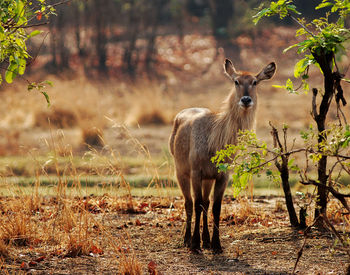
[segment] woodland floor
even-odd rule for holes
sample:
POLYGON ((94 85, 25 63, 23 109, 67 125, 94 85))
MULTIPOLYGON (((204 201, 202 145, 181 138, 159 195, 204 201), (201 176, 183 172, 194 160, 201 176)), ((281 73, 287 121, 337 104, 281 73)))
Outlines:
MULTIPOLYGON (((252 200, 242 199, 238 202, 229 197, 224 198, 223 208, 221 218, 221 238, 224 251, 221 255, 215 255, 209 250, 203 250, 202 254, 193 254, 182 245, 183 226, 184 222, 183 201, 180 197, 169 199, 149 197, 145 198, 133 198, 134 209, 130 211, 108 207, 108 201, 104 204, 99 204, 101 208, 93 207, 86 208, 93 217, 92 228, 102 228, 93 240, 98 244, 90 254, 84 255, 65 251, 59 244, 55 246, 37 244, 28 246, 17 247, 11 246, 11 257, 3 262, 1 274, 11 274, 20 271, 31 274, 118 274, 122 272, 140 270, 142 274, 291 274, 297 258, 297 254, 303 244, 305 238, 302 231, 290 229, 287 213, 281 206, 282 198, 274 197, 259 197, 252 200)), ((335 236, 328 232, 322 233, 312 229, 307 236, 306 244, 296 270, 296 274, 346 274, 345 270, 349 263, 345 250, 335 240, 335 236)), ((51 208, 49 203, 42 202, 42 207, 51 208)))

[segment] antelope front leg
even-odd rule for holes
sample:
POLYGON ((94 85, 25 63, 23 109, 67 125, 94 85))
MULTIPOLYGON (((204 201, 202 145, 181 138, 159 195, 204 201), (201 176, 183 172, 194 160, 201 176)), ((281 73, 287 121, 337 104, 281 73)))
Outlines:
POLYGON ((214 190, 214 196, 213 211, 214 225, 212 238, 211 247, 214 253, 221 253, 223 252, 220 241, 219 230, 220 214, 223 195, 227 184, 227 177, 226 175, 222 175, 221 177, 216 180, 214 190))
POLYGON ((213 182, 212 180, 203 180, 202 184, 203 206, 203 223, 202 242, 202 247, 207 249, 211 247, 210 240, 210 236, 208 228, 208 210, 210 202, 209 203, 209 198, 213 182))
POLYGON ((190 247, 191 245, 191 226, 193 207, 193 202, 191 198, 189 199, 187 199, 185 198, 186 220, 186 230, 185 234, 184 241, 185 246, 190 247))
POLYGON ((191 178, 193 191, 194 195, 195 213, 195 224, 194 231, 192 236, 191 249, 194 252, 198 253, 201 251, 200 242, 200 222, 201 214, 203 206, 202 191, 202 185, 201 176, 199 171, 193 171, 191 174, 191 178))

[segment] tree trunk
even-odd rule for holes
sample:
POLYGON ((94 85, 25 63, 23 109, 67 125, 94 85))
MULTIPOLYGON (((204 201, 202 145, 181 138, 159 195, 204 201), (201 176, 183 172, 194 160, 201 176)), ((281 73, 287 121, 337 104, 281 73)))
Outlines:
POLYGON ((136 45, 137 38, 139 30, 139 23, 140 19, 138 14, 137 13, 137 7, 135 1, 136 0, 131 0, 129 1, 130 5, 130 8, 128 22, 128 26, 130 27, 128 33, 129 37, 128 38, 128 42, 124 50, 123 61, 126 72, 133 78, 135 76, 138 56, 136 45))
POLYGON ((209 0, 211 20, 212 30, 214 36, 217 42, 217 48, 223 48, 225 56, 234 60, 236 65, 240 63, 240 49, 238 45, 233 43, 229 36, 228 30, 229 28, 229 23, 233 16, 234 9, 232 0, 222 0, 218 1, 214 0, 209 0))
POLYGON ((56 71, 58 66, 57 65, 57 58, 56 53, 57 55, 56 48, 56 31, 52 23, 50 25, 49 23, 50 41, 50 49, 51 57, 50 68, 51 66, 53 70, 56 71))
MULTIPOLYGON (((271 133, 273 138, 274 147, 280 149, 282 154, 281 157, 282 161, 281 163, 276 159, 275 164, 280 173, 280 176, 282 181, 282 185, 284 193, 288 212, 291 226, 295 227, 299 227, 300 225, 294 206, 290 187, 289 178, 289 170, 288 165, 289 155, 285 154, 288 150, 286 145, 287 129, 283 129, 284 133, 284 146, 282 144, 279 137, 278 130, 271 124, 272 129, 271 133)), ((302 218, 300 216, 300 221, 302 218)))
POLYGON ((167 1, 168 0, 159 0, 155 2, 156 8, 155 14, 156 15, 152 16, 151 21, 153 21, 151 24, 151 32, 148 40, 146 53, 145 62, 145 67, 148 74, 152 74, 153 70, 154 57, 155 51, 155 42, 157 34, 157 31, 160 23, 162 10, 167 1))
POLYGON ((106 63, 107 59, 106 44, 107 44, 106 25, 106 17, 105 8, 107 4, 105 0, 95 0, 94 3, 96 14, 95 20, 96 34, 96 52, 98 60, 98 68, 99 72, 104 73, 107 71, 107 67, 106 63))
POLYGON ((58 42, 58 49, 60 60, 59 65, 59 69, 62 71, 69 68, 69 51, 66 46, 65 44, 66 38, 66 34, 64 13, 63 12, 59 12, 57 16, 57 30, 60 37, 57 42, 58 42))
MULTIPOLYGON (((286 202, 286 204, 289 216, 290 222, 293 227, 299 227, 300 225, 294 206, 290 187, 289 180, 289 179, 288 158, 286 156, 282 156, 282 162, 281 169, 279 169, 281 174, 282 184, 286 202)), ((301 216, 300 219, 302 219, 301 216)))
MULTIPOLYGON (((326 128, 325 127, 325 123, 329 108, 333 97, 334 91, 334 78, 332 70, 332 62, 334 57, 333 53, 327 53, 323 50, 320 54, 312 53, 315 59, 320 66, 322 71, 324 75, 324 89, 325 91, 321 101, 318 114, 314 114, 314 118, 317 124, 318 130, 318 139, 319 149, 321 143, 328 139, 324 132, 326 128)), ((315 219, 317 218, 322 214, 326 214, 327 208, 327 202, 328 192, 326 188, 322 186, 318 186, 317 194, 317 198, 315 212, 315 219)), ((327 156, 322 156, 318 163, 318 180, 321 185, 327 185, 328 176, 327 173, 327 156)))

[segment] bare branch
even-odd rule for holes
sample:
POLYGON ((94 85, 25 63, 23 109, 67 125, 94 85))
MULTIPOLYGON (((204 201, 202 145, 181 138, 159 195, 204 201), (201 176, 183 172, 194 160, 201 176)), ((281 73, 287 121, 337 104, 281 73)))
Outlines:
POLYGON ((331 229, 334 234, 335 234, 342 244, 345 249, 346 247, 346 251, 349 257, 350 257, 350 255, 349 244, 343 240, 343 239, 339 233, 330 222, 327 217, 327 215, 321 214, 321 216, 324 221, 331 229))
POLYGON ((304 247, 305 247, 307 238, 307 234, 308 234, 311 228, 312 227, 317 223, 320 217, 321 216, 318 217, 314 220, 313 224, 312 224, 305 229, 304 234, 304 241, 302 246, 298 252, 297 255, 297 259, 294 266, 292 273, 293 274, 295 274, 296 269, 299 261, 302 255, 304 247))
POLYGON ((296 18, 289 13, 289 15, 292 19, 294 21, 300 26, 308 33, 313 37, 315 37, 315 35, 304 25, 296 18))
POLYGON ((350 214, 350 208, 345 198, 350 197, 350 194, 343 194, 334 189, 332 186, 329 186, 318 182, 314 180, 309 179, 308 181, 302 181, 300 182, 304 185, 310 185, 310 184, 318 187, 322 187, 326 189, 330 192, 331 192, 333 196, 339 200, 347 210, 350 214))
POLYGON ((313 88, 312 90, 313 94, 312 101, 312 115, 315 120, 316 120, 317 115, 318 117, 317 108, 316 99, 318 91, 316 88, 313 88))

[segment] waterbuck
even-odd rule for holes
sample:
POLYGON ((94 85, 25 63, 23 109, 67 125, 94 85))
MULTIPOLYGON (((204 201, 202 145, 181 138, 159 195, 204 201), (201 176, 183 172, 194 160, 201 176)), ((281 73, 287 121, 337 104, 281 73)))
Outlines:
POLYGON ((221 112, 215 113, 206 108, 189 108, 182 111, 175 117, 173 128, 169 142, 170 150, 174 158, 177 178, 185 200, 186 219, 186 230, 184 240, 185 245, 191 248, 192 252, 200 252, 200 218, 203 211, 203 229, 202 236, 203 248, 212 248, 215 253, 221 253, 222 249, 219 236, 219 223, 222 199, 228 180, 228 175, 224 173, 219 173, 216 167, 210 160, 218 150, 223 149, 226 144, 235 144, 238 131, 252 128, 254 123, 257 103, 257 85, 260 81, 269 79, 275 74, 276 66, 274 62, 270 63, 257 75, 245 72, 237 72, 230 60, 226 58, 223 69, 235 85, 223 104, 221 112), (207 218, 209 203, 209 194, 215 181, 212 207, 214 222, 212 238, 210 242, 207 218), (191 193, 191 186, 194 200, 195 216, 195 224, 194 231, 191 238, 191 224, 193 209, 193 203, 191 193))

